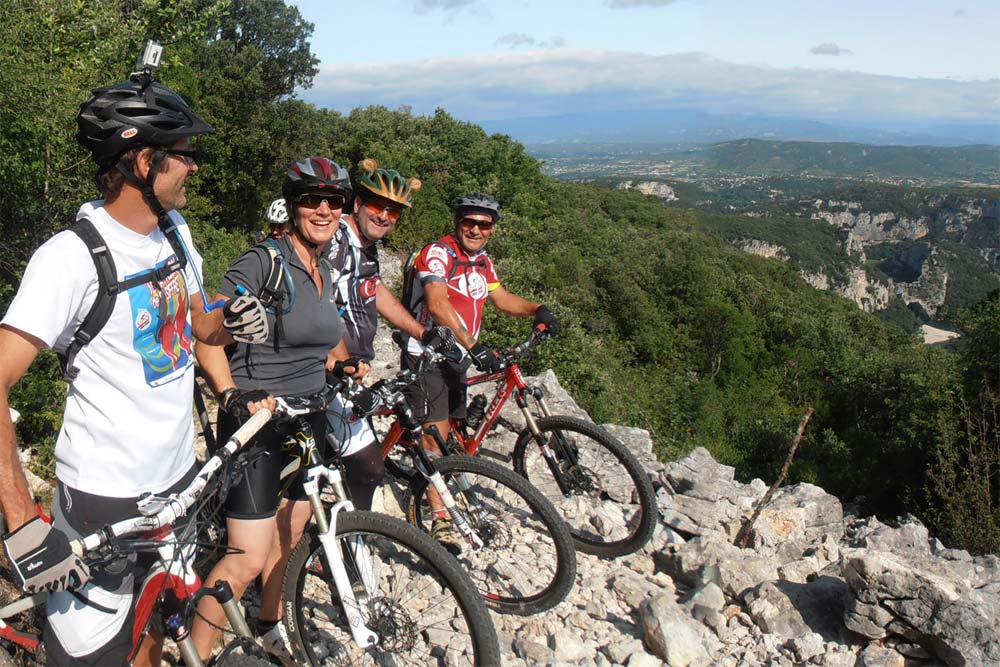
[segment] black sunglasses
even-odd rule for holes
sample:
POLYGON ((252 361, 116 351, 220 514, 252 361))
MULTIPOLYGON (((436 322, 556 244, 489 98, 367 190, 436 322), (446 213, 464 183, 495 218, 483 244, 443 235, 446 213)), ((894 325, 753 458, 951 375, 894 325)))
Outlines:
POLYGON ((296 202, 300 206, 311 209, 319 208, 325 201, 330 209, 337 209, 342 208, 346 202, 345 196, 338 194, 306 194, 299 197, 296 202))
POLYGON ((171 155, 175 155, 184 158, 184 161, 189 164, 196 163, 198 155, 195 149, 172 149, 162 148, 161 152, 171 155))

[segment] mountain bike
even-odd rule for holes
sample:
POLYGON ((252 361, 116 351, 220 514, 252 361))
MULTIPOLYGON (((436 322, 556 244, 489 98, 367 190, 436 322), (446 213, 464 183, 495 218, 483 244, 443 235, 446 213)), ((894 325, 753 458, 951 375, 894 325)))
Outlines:
MULTIPOLYGON (((86 560, 93 570, 134 553, 155 553, 157 560, 146 576, 134 600, 135 612, 130 659, 134 658, 147 634, 154 615, 158 615, 166 634, 176 645, 184 664, 190 667, 203 667, 204 663, 199 656, 188 633, 198 600, 207 595, 215 598, 222 606, 235 635, 212 660, 212 665, 239 665, 266 667, 269 663, 263 650, 255 644, 239 604, 226 581, 211 588, 204 587, 193 566, 200 525, 197 517, 200 510, 220 489, 218 471, 272 417, 266 409, 251 417, 225 444, 217 455, 209 459, 188 486, 181 491, 162 497, 147 494, 137 501, 138 515, 109 525, 94 533, 70 542, 74 553, 86 560), (173 523, 185 516, 193 506, 192 519, 175 533, 173 523)), ((37 609, 46 602, 46 593, 22 597, 0 608, 0 627, 12 629, 0 635, 21 649, 40 650, 39 635, 13 630, 4 620, 37 609)))
POLYGON ((603 429, 588 421, 574 417, 552 415, 541 387, 527 385, 518 361, 551 336, 541 324, 521 343, 496 351, 502 367, 498 372, 471 376, 468 380, 469 387, 493 382, 497 385, 489 404, 483 393, 472 397, 466 420, 451 419, 448 451, 477 455, 487 434, 494 426, 506 401, 513 395, 526 423, 509 456, 482 449, 483 453, 512 463, 515 471, 528 480, 555 506, 569 525, 578 551, 604 557, 615 557, 635 552, 644 546, 652 536, 657 515, 655 492, 647 474, 638 460, 625 446, 603 429), (529 398, 541 413, 537 418, 530 408, 529 398))
POLYGON ((397 519, 377 513, 353 510, 336 456, 331 466, 320 460, 312 428, 301 416, 325 409, 331 393, 322 396, 302 399, 276 397, 278 418, 296 420, 292 436, 301 453, 300 464, 306 466, 303 484, 314 518, 288 559, 283 580, 283 619, 294 655, 312 665, 359 665, 363 664, 414 665, 499 665, 499 644, 489 613, 461 565, 428 535, 397 519), (323 479, 330 487, 321 489, 323 479))
MULTIPOLYGON (((569 531, 553 506, 524 479, 496 463, 464 455, 436 457, 427 452, 421 444, 423 431, 403 393, 405 388, 415 383, 428 363, 440 362, 440 357, 427 357, 426 352, 415 370, 402 370, 396 376, 378 382, 367 390, 377 394, 383 407, 378 414, 396 417, 381 443, 382 456, 387 458, 396 446, 400 446, 413 462, 407 479, 411 498, 407 513, 411 522, 426 532, 431 531, 432 513, 428 495, 431 488, 437 492, 462 542, 459 558, 489 607, 501 613, 524 615, 539 613, 556 605, 567 596, 575 581, 576 559, 569 531)), ((444 443, 436 429, 429 429, 445 452, 444 443)))

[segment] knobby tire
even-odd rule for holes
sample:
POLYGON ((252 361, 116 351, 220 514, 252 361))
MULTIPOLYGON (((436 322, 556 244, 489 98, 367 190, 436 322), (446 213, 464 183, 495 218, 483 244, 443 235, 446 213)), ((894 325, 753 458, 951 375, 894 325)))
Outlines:
POLYGON ((366 624, 381 637, 378 647, 364 651, 353 641, 315 525, 311 525, 290 556, 284 578, 284 619, 295 653, 309 665, 494 665, 500 665, 499 642, 487 609, 459 563, 428 536, 404 522, 381 514, 358 511, 338 514, 336 534, 351 582, 360 582, 356 564, 352 566, 351 545, 360 537, 371 555, 378 589, 366 604, 366 624))
MULTIPOLYGON (((479 550, 465 543, 459 560, 468 570, 471 578, 490 608, 504 614, 529 615, 549 609, 563 600, 571 590, 576 577, 576 559, 572 538, 560 515, 548 500, 519 475, 497 463, 465 455, 450 455, 435 460, 435 467, 448 484, 459 508, 484 544, 479 550), (471 489, 460 490, 457 483, 458 475, 471 484, 471 489)), ((429 532, 432 524, 431 509, 427 499, 427 490, 433 487, 421 476, 411 484, 411 502, 407 512, 412 523, 429 532)))
POLYGON ((564 494, 559 487, 535 437, 527 428, 518 435, 513 454, 514 469, 533 484, 559 510, 566 521, 579 551, 607 558, 630 554, 642 548, 652 536, 657 515, 655 494, 647 473, 633 454, 621 443, 599 426, 578 418, 565 416, 539 417, 536 422, 542 439, 556 453, 562 477, 569 488, 569 495, 564 494), (572 465, 565 455, 563 443, 568 443, 577 453, 577 465, 572 465), (606 518, 613 511, 621 512, 625 521, 623 527, 606 518))

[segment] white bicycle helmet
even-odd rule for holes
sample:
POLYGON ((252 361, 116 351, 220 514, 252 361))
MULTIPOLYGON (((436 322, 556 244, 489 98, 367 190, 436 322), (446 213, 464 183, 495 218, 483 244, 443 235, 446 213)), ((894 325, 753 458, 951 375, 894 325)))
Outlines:
POLYGON ((269 206, 267 210, 266 217, 269 224, 275 226, 286 225, 289 221, 285 198, 280 198, 273 201, 269 206))

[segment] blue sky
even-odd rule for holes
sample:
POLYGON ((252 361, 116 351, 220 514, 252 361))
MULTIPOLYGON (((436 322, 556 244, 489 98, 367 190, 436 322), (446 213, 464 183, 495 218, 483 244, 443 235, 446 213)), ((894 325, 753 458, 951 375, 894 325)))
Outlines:
POLYGON ((459 118, 472 121, 573 112, 686 107, 721 113, 753 113, 861 123, 912 122, 998 123, 1000 114, 1000 3, 983 0, 847 0, 818 2, 811 0, 547 0, 370 0, 366 2, 290 0, 315 27, 312 46, 322 65, 311 89, 299 93, 303 99, 344 112, 368 104, 409 105, 420 114, 441 106, 459 118))

